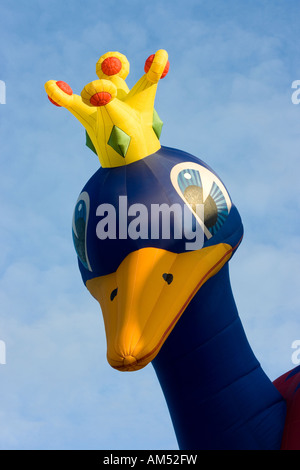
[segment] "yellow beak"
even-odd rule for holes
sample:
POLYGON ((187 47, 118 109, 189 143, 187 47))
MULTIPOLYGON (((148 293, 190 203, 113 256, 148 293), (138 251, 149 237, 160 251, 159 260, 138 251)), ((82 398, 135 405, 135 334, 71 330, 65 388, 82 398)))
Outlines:
POLYGON ((103 313, 107 343, 107 360, 112 367, 121 371, 134 371, 142 368, 152 361, 157 354, 191 300, 203 284, 211 277, 218 272, 231 256, 233 249, 229 244, 220 244, 179 254, 156 248, 143 248, 128 255, 119 266, 116 272, 87 281, 87 287, 90 292, 99 302, 103 313))

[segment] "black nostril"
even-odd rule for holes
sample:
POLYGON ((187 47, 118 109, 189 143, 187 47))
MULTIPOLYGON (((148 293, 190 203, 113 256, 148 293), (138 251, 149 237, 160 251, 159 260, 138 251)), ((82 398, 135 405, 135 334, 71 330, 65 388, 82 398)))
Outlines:
POLYGON ((113 301, 117 294, 118 290, 118 288, 114 289, 111 293, 110 298, 111 301, 113 301))
POLYGON ((171 284, 171 283, 173 280, 173 275, 170 273, 164 273, 163 276, 162 276, 165 281, 169 284, 171 284))

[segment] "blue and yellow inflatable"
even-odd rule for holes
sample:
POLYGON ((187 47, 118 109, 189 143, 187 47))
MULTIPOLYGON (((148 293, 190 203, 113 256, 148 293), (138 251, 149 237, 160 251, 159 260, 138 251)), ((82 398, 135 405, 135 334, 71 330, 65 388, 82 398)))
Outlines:
POLYGON ((107 341, 107 359, 111 366, 120 371, 135 371, 152 362, 166 398, 180 449, 273 450, 283 448, 300 448, 299 409, 299 389, 300 373, 298 368, 273 384, 263 371, 249 345, 234 302, 229 279, 228 263, 242 240, 243 228, 240 216, 224 184, 215 172, 200 159, 179 150, 161 146, 159 139, 163 124, 154 107, 157 84, 169 71, 168 53, 161 49, 147 59, 144 74, 132 89, 128 89, 125 80, 129 71, 129 64, 125 56, 117 52, 109 52, 100 58, 96 66, 98 79, 86 85, 79 96, 64 82, 51 80, 46 83, 46 91, 53 104, 67 108, 85 127, 87 144, 98 156, 101 166, 83 188, 76 202, 73 219, 73 238, 83 282, 100 305, 103 315, 107 341))

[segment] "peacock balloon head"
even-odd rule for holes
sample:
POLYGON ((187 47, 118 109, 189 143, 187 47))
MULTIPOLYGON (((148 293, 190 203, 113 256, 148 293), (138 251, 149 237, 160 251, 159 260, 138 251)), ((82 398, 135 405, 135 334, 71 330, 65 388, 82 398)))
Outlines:
POLYGON ((98 156, 102 167, 119 167, 136 161, 156 152, 161 147, 159 140, 162 127, 162 122, 154 108, 154 104, 158 81, 168 73, 169 68, 168 53, 164 50, 159 50, 148 58, 145 64, 145 73, 130 91, 125 81, 129 71, 129 63, 126 57, 118 52, 109 52, 101 56, 96 65, 96 72, 99 79, 88 83, 83 89, 80 96, 73 93, 69 85, 61 81, 50 80, 45 85, 46 92, 52 103, 66 108, 79 120, 86 129, 87 137, 87 144, 98 156))
POLYGON ((50 80, 44 85, 50 101, 69 110, 85 127, 88 146, 98 155, 101 165, 79 194, 73 216, 73 238, 83 281, 89 291, 100 304, 103 316, 107 341, 107 358, 110 365, 119 371, 133 371, 143 368, 156 357, 190 302, 202 286, 226 264, 241 241, 243 229, 239 215, 224 185, 214 171, 198 158, 179 150, 160 146, 162 122, 153 108, 158 81, 169 72, 168 52, 160 49, 146 60, 145 73, 130 91, 125 81, 129 71, 129 64, 125 56, 117 52, 108 52, 97 61, 96 72, 99 79, 87 84, 79 95, 73 94, 72 89, 65 82, 50 80), (199 205, 203 212, 196 212, 199 205))

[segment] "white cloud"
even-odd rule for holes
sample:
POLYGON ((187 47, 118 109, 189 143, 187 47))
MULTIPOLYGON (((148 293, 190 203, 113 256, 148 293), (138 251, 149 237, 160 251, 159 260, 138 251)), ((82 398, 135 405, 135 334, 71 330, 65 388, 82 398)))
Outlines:
POLYGON ((1 303, 2 307, 1 332, 7 348, 7 364, 1 366, 2 383, 0 407, 4 425, 0 427, 1 449, 52 448, 131 448, 133 436, 137 448, 156 447, 160 437, 164 445, 175 446, 174 438, 169 437, 163 442, 164 431, 170 427, 170 437, 172 431, 165 405, 151 366, 137 374, 122 374, 112 370, 106 361, 106 343, 100 309, 93 299, 76 285, 73 267, 63 268, 57 266, 43 272, 29 265, 18 263, 10 268, 1 282, 1 303), (15 285, 20 290, 17 295, 15 285))

